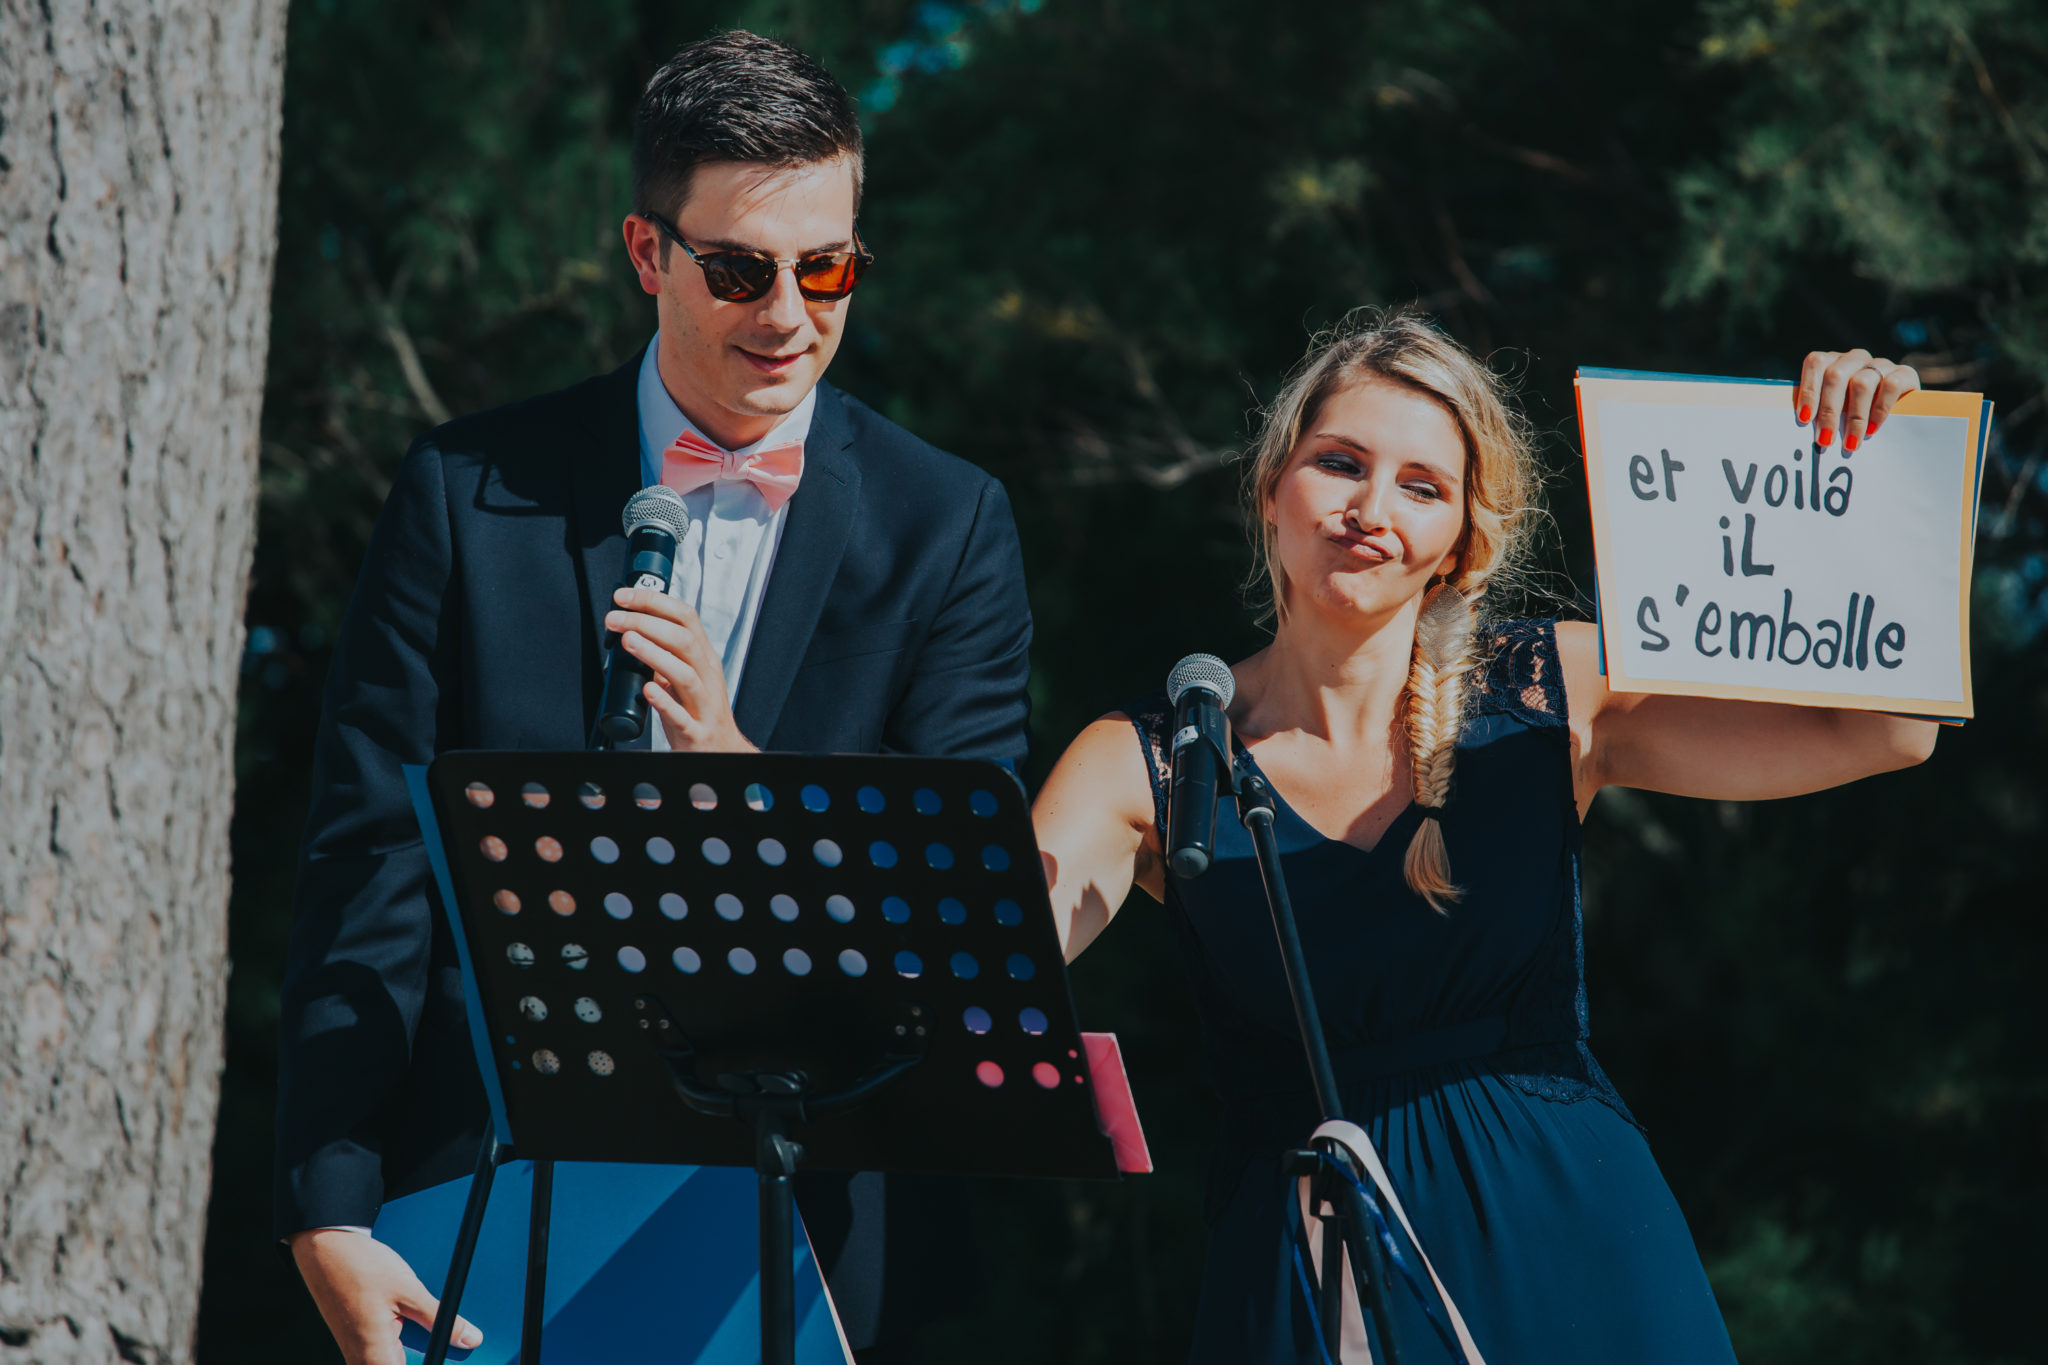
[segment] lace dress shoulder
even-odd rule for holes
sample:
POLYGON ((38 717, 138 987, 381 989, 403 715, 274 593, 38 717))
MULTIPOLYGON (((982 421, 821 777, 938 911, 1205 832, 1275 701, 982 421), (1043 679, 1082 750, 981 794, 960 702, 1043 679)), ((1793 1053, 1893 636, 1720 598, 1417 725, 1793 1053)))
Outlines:
POLYGON ((1532 726, 1561 727, 1568 723, 1566 693, 1558 655, 1554 621, 1546 618, 1515 618, 1483 626, 1485 660, 1474 673, 1469 705, 1471 714, 1507 714, 1532 726))
POLYGON ((1156 825, 1163 831, 1167 828, 1167 798, 1170 782, 1170 733, 1174 712, 1166 693, 1161 689, 1117 708, 1133 723, 1145 759, 1154 799, 1156 825))

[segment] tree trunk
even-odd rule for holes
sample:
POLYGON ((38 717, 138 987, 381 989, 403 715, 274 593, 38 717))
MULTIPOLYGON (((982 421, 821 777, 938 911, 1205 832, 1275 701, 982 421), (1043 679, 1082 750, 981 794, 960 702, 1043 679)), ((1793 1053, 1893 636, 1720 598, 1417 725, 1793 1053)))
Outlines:
POLYGON ((241 617, 252 550, 258 439, 275 237, 284 24, 282 0, 0 0, 0 1362, 191 1360, 222 1053, 230 815, 241 617))

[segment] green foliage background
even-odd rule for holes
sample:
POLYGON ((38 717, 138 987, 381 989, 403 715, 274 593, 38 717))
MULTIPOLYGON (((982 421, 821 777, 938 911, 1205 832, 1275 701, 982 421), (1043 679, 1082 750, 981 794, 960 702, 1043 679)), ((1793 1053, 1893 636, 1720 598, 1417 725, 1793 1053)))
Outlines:
MULTIPOLYGON (((2048 12, 2027 0, 1742 0, 1342 3, 1337 0, 680 0, 300 0, 291 10, 282 198, 256 569, 241 724, 230 1033, 200 1347, 204 1361, 333 1358, 308 1300, 266 1241, 277 989, 320 681, 369 526, 408 437, 435 420, 567 383, 627 359, 654 326, 619 251, 631 109, 640 84, 682 40, 734 23, 790 37, 824 59, 862 98, 871 141, 864 232, 882 261, 862 291, 833 380, 1008 481, 1020 514, 1039 630, 1033 683, 1040 772, 1068 736, 1192 649, 1248 652, 1259 640, 1235 594, 1247 562, 1229 456, 1311 330, 1359 303, 1416 300, 1514 376, 1549 444, 1559 536, 1545 609, 1569 610, 1590 563, 1570 413, 1577 364, 1784 376, 1807 348, 1861 345, 1915 361, 1931 385, 1985 389, 2000 404, 1977 561, 1978 722, 1946 736, 1929 766, 1809 799, 1745 807, 1609 792, 1589 820, 1589 945, 1595 1046, 1653 1135, 1746 1361, 2012 1362, 2044 1358, 2028 1315, 2048 1197, 2048 1088, 2034 1050, 2043 1026, 2044 622, 2044 388, 2048 372, 2048 12)), ((932 1359, 993 1362, 1181 1360, 1198 1283, 1204 1135, 1211 1107, 1170 936, 1144 899, 1073 974, 1088 1023, 1124 1036, 1162 1172, 1115 1187, 988 1184, 981 1192, 986 1294, 933 1337, 932 1359)))

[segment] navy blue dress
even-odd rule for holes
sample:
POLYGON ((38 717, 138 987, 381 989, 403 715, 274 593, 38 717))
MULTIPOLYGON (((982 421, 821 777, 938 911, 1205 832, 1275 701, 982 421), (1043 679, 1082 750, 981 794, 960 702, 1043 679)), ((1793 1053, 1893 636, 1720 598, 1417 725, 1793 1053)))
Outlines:
MULTIPOLYGON (((1348 1118, 1370 1133, 1425 1247, 1491 1365, 1729 1365, 1734 1353, 1685 1221, 1634 1120, 1587 1048, 1579 872, 1581 844, 1553 622, 1517 620, 1486 632, 1486 661, 1474 674, 1443 830, 1462 900, 1440 915, 1405 886, 1401 860, 1421 815, 1410 805, 1370 851, 1320 835, 1279 796, 1276 834, 1348 1118)), ((1209 1241, 1192 1358, 1198 1365, 1320 1361, 1298 1282, 1286 1209, 1293 1190, 1277 1156, 1304 1142, 1318 1118, 1249 838, 1226 806, 1211 871, 1193 882, 1167 876, 1166 902, 1193 979, 1207 1055, 1224 1114, 1208 1192, 1209 1241)), ((1128 709, 1144 743, 1162 829, 1166 820, 1163 750, 1172 718, 1162 695, 1128 709)), ((1393 1296, 1404 1361, 1432 1365, 1451 1358, 1399 1284, 1393 1296)))

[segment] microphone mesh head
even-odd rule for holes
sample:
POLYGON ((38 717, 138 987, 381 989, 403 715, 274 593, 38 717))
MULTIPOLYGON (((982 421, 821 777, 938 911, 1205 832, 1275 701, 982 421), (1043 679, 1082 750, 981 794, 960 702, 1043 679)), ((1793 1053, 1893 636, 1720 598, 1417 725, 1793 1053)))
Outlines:
POLYGON ((1216 695, 1221 706, 1228 708, 1234 697, 1234 678, 1224 661, 1212 654, 1191 654, 1179 661, 1170 672, 1167 685, 1169 699, 1176 704, 1189 687, 1201 687, 1216 695))
POLYGON ((668 531, 679 543, 684 539, 690 524, 690 518, 681 495, 668 486, 657 484, 635 494, 626 502, 623 518, 624 529, 628 538, 643 528, 658 528, 668 531))

